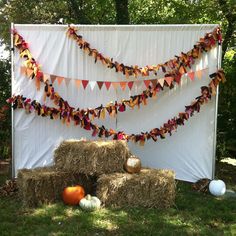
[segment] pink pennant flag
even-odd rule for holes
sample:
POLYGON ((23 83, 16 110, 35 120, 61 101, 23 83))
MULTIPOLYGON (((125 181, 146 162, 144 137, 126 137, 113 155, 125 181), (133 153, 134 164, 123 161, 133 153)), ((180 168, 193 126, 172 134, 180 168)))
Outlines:
POLYGON ((84 88, 85 90, 89 82, 88 80, 82 80, 82 84, 84 88))
POLYGON ((34 71, 31 69, 27 68, 26 70, 26 74, 29 78, 30 77, 33 75, 34 71))
POLYGON ((107 89, 108 91, 111 85, 111 82, 105 81, 107 82, 104 82, 107 89))
POLYGON ((189 72, 187 73, 189 78, 192 80, 190 81, 194 81, 195 74, 193 70, 192 72, 189 72))
POLYGON ((133 83, 135 82, 132 81, 128 82, 128 86, 130 90, 132 89, 133 85, 133 83))
POLYGON ((150 80, 145 80, 143 81, 146 87, 148 88, 149 84, 150 84, 150 80))
POLYGON ((58 82, 58 85, 62 85, 61 84, 64 79, 64 77, 57 76, 56 78, 58 82))
POLYGON ((165 78, 162 78, 158 80, 158 82, 161 86, 162 87, 163 87, 165 80, 165 78))
POLYGON ((75 80, 76 85, 78 89, 79 89, 81 82, 81 80, 75 80))
POLYGON ((166 81, 169 87, 170 87, 173 80, 173 78, 171 77, 165 77, 165 81, 166 81))

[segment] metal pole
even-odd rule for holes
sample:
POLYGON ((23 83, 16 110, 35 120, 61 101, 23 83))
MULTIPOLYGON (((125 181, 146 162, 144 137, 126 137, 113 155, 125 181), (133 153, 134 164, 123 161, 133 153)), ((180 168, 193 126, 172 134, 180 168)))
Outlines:
MULTIPOLYGON (((218 108, 219 92, 219 85, 218 85, 216 93, 215 114, 214 131, 213 148, 213 155, 212 172, 212 179, 216 178, 215 177, 215 169, 216 153, 217 137, 217 124, 218 108)), ((218 45, 217 50, 217 69, 221 68, 221 61, 222 53, 221 55, 222 49, 221 45, 218 45)))
MULTIPOLYGON (((14 50, 13 35, 12 31, 14 28, 14 23, 11 23, 11 97, 13 94, 13 89, 14 73, 14 50)), ((12 178, 16 177, 15 176, 15 168, 14 151, 14 111, 12 107, 11 110, 11 122, 12 128, 11 126, 12 144, 12 161, 11 159, 12 167, 12 178)))

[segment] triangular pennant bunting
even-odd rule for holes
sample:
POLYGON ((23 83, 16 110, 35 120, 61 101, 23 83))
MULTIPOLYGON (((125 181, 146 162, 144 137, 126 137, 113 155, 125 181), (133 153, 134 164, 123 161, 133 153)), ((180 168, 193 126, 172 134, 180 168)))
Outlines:
POLYGON ((157 79, 153 79, 152 81, 151 79, 151 82, 154 88, 157 84, 157 79))
POLYGON ((170 87, 173 80, 173 78, 171 77, 165 77, 165 80, 169 87, 170 87))
POLYGON ((132 81, 128 82, 128 86, 130 90, 132 89, 133 85, 133 83, 135 82, 132 81))
POLYGON ((102 87, 104 83, 103 81, 97 81, 97 84, 100 90, 101 90, 102 87))
POLYGON ((191 80, 192 81, 193 81, 195 76, 195 72, 193 70, 192 72, 188 72, 187 74, 188 76, 191 80))
POLYGON ((124 90, 125 90, 127 82, 120 82, 121 89, 124 90))
POLYGON ((79 89, 81 82, 81 80, 75 80, 76 85, 78 89, 79 89))
POLYGON ((150 83, 150 80, 145 80, 143 81, 146 87, 148 88, 150 83))
POLYGON ((196 70, 196 75, 200 81, 202 78, 202 70, 198 70, 197 72, 196 70))
POLYGON ((33 75, 34 71, 32 69, 28 69, 27 67, 26 72, 27 76, 30 77, 33 75))
POLYGON ((20 73, 26 75, 27 70, 26 67, 22 66, 20 68, 20 73))
POLYGON ((88 80, 82 80, 82 84, 84 88, 85 90, 89 82, 88 80))
POLYGON ((158 82, 161 86, 162 87, 163 87, 165 80, 166 79, 162 78, 158 80, 158 82))
POLYGON ((71 80, 70 78, 65 78, 66 87, 67 86, 68 86, 71 80))
POLYGON ((91 90, 93 90, 96 84, 96 81, 89 81, 89 84, 91 88, 91 90))
POLYGON ((51 83, 53 84, 56 79, 56 76, 54 75, 50 75, 51 83))
POLYGON ((119 87, 119 82, 112 82, 112 87, 113 85, 114 89, 117 89, 118 85, 119 87))
POLYGON ((61 77, 57 76, 56 78, 58 82, 58 85, 62 85, 61 84, 64 79, 65 78, 61 77))
POLYGON ((104 82, 107 89, 108 91, 111 85, 111 82, 106 82, 108 81, 104 82))
POLYGON ((45 82, 49 80, 50 79, 50 75, 48 74, 43 74, 43 81, 45 82))

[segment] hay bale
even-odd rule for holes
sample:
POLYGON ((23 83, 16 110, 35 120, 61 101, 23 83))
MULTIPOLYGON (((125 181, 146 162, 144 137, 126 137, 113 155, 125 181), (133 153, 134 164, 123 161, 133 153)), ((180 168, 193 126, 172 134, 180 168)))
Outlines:
POLYGON ((105 174, 98 178, 97 189, 96 193, 97 193, 98 198, 102 201, 105 206, 122 207, 146 207, 163 208, 167 208, 173 205, 175 197, 175 185, 174 172, 168 170, 142 169, 140 173, 136 174, 123 173, 105 174))
POLYGON ((23 205, 31 207, 36 206, 40 204, 54 203, 56 200, 60 200, 63 189, 67 186, 74 185, 78 184, 84 187, 86 193, 94 193, 95 189, 95 185, 96 180, 92 177, 87 176, 82 174, 75 174, 67 172, 62 171, 58 171, 53 167, 41 167, 43 168, 29 169, 23 169, 18 172, 18 184, 20 196, 22 197, 23 205))
POLYGON ((56 168, 60 170, 70 171, 74 173, 83 173, 87 175, 100 176, 98 175, 118 172, 124 172, 124 164, 126 160, 131 154, 129 150, 126 142, 122 141, 96 141, 74 140, 66 140, 61 143, 59 147, 55 150, 54 155, 54 159, 56 168))

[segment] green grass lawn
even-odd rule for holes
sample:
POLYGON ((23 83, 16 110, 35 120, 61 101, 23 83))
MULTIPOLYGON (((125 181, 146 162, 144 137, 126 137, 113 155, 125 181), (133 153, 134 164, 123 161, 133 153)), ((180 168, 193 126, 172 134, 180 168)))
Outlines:
MULTIPOLYGON (((69 207, 60 202, 59 203, 32 209, 23 208, 20 200, 17 196, 0 198, 0 235, 59 235, 236 235, 236 198, 216 198, 211 195, 193 192, 190 184, 178 181, 177 185, 176 206, 165 210, 137 208, 129 209, 114 209, 106 208, 93 212, 84 212, 78 207, 69 207)), ((235 183, 229 180, 228 187, 235 189, 235 183)), ((4 180, 4 176, 0 178, 0 182, 4 180)))

